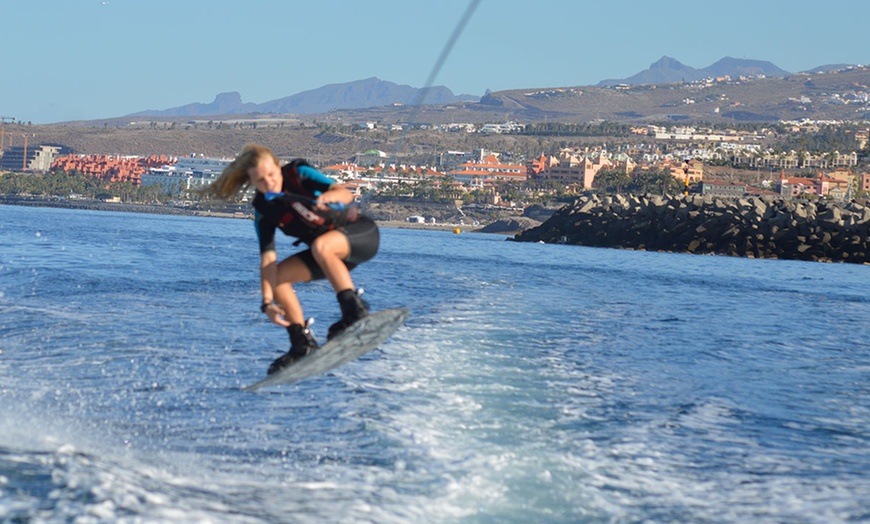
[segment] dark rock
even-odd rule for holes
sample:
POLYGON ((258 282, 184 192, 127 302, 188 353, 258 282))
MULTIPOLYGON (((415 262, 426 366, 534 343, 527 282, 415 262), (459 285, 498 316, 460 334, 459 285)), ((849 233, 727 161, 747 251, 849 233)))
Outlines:
POLYGON ((590 196, 580 198, 556 212, 540 226, 528 229, 515 236, 512 240, 555 242, 591 246, 714 254, 760 258, 769 258, 870 263, 870 208, 856 203, 800 202, 754 198, 726 199, 698 195, 686 196, 590 196))
POLYGON ((516 217, 518 218, 497 220, 476 231, 483 233, 516 233, 541 225, 539 221, 524 217, 516 217))

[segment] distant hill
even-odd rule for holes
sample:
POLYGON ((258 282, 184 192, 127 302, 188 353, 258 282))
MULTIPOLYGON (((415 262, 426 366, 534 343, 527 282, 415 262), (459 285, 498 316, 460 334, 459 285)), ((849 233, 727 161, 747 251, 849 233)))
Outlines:
POLYGON ((163 116, 167 117, 186 116, 222 115, 233 114, 243 114, 257 112, 258 104, 242 102, 241 95, 237 92, 228 92, 217 95, 214 101, 208 104, 198 103, 193 103, 165 110, 150 110, 134 113, 127 116, 163 116))
POLYGON ((780 68, 768 61, 745 59, 739 59, 730 57, 726 57, 709 66, 698 71, 701 73, 700 78, 727 76, 734 78, 742 76, 754 76, 763 75, 767 77, 773 77, 780 78, 788 76, 790 73, 780 68))
POLYGON ((698 69, 686 65, 671 57, 663 56, 660 60, 652 64, 649 68, 627 78, 621 79, 609 79, 599 82, 597 86, 613 86, 621 84, 634 85, 666 84, 693 81, 711 77, 731 76, 732 77, 764 75, 770 77, 786 77, 788 72, 767 61, 740 59, 726 57, 707 67, 698 69))
MULTIPOLYGON (((147 121, 125 117, 34 126, 34 133, 43 144, 62 144, 80 153, 137 155, 164 154, 182 156, 193 152, 219 157, 236 155, 247 143, 259 143, 272 148, 281 158, 308 157, 323 165, 344 160, 361 151, 376 149, 394 151, 401 149, 408 163, 429 163, 433 151, 489 149, 501 151, 515 148, 536 155, 556 143, 599 143, 597 138, 550 135, 543 129, 539 135, 513 135, 474 133, 448 133, 410 126, 406 133, 390 133, 388 124, 420 123, 441 124, 506 122, 567 124, 616 123, 635 125, 677 123, 684 125, 723 124, 729 126, 746 122, 777 122, 783 120, 870 120, 870 102, 865 98, 870 89, 870 66, 826 66, 820 69, 831 72, 795 73, 782 78, 772 77, 692 84, 679 83, 610 87, 588 86, 538 86, 487 93, 481 100, 420 107, 394 105, 334 111, 331 116, 344 123, 378 122, 381 131, 349 133, 316 125, 321 115, 293 116, 294 125, 274 124, 271 115, 249 115, 245 120, 262 120, 264 125, 235 127, 188 124, 189 116, 159 117, 147 121)), ((242 105, 241 97, 232 93, 218 96, 208 109, 192 103, 187 111, 209 111, 242 105)), ((214 120, 234 120, 240 117, 215 115, 214 120)))
MULTIPOLYGON (((397 105, 412 105, 420 102, 422 89, 402 85, 372 77, 367 79, 352 82, 326 85, 322 87, 263 103, 243 103, 239 92, 220 93, 210 104, 193 103, 169 109, 141 111, 127 116, 151 116, 168 117, 245 114, 258 113, 293 114, 318 114, 336 110, 359 109, 397 105)), ((472 95, 454 95, 451 90, 443 86, 435 86, 426 91, 423 103, 436 105, 467 101, 475 101, 480 98, 472 95)))
POLYGON ((597 84, 599 86, 613 86, 621 84, 637 85, 650 84, 666 84, 682 82, 694 80, 698 75, 698 70, 692 67, 683 64, 677 60, 663 55, 663 57, 649 66, 651 67, 627 78, 621 79, 607 79, 602 81, 597 84))
POLYGON ((228 120, 244 114, 254 118, 274 114, 295 115, 299 121, 311 123, 320 114, 331 113, 347 123, 373 122, 403 124, 487 123, 513 121, 524 123, 547 122, 585 123, 602 121, 632 123, 692 122, 725 123, 812 119, 823 120, 870 120, 870 105, 865 96, 870 89, 870 66, 836 64, 821 66, 808 72, 787 73, 770 62, 726 57, 705 68, 696 69, 669 57, 663 57, 646 69, 629 78, 606 81, 597 86, 534 86, 486 93, 483 97, 455 95, 445 87, 432 88, 425 99, 426 108, 415 107, 422 90, 373 78, 342 84, 333 84, 261 104, 244 103, 239 93, 221 93, 209 104, 195 103, 161 111, 147 111, 114 119, 100 119, 101 124, 127 125, 130 116, 146 116, 183 122, 191 117, 209 115, 214 120, 228 120), (710 82, 692 83, 696 79, 711 79, 710 82))
MULTIPOLYGON (((624 86, 609 86, 541 87, 491 92, 476 103, 463 105, 464 112, 456 109, 442 112, 442 120, 456 122, 465 121, 572 122, 584 123, 598 121, 648 123, 675 122, 698 122, 721 123, 814 119, 821 120, 870 120, 870 105, 864 98, 870 87, 870 68, 856 66, 828 73, 797 73, 782 77, 768 77, 694 84, 681 82, 624 86)), ((430 108, 425 115, 428 120, 435 122, 438 115, 430 108)), ((378 120, 387 122, 387 116, 383 114, 378 120)))
POLYGON ((857 66, 853 64, 830 64, 826 65, 822 65, 803 72, 808 73, 824 73, 833 72, 844 71, 856 68, 857 66))

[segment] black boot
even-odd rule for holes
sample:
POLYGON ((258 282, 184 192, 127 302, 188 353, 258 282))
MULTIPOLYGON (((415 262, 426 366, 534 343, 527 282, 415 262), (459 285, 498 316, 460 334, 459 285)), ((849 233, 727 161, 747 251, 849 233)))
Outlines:
POLYGON ((272 374, 295 363, 303 357, 312 353, 318 348, 318 344, 316 340, 308 327, 298 324, 293 324, 287 328, 290 340, 291 346, 289 351, 274 361, 267 370, 267 374, 272 374))
POLYGON ((361 298, 363 291, 362 289, 356 291, 348 289, 338 293, 337 297, 342 314, 342 318, 337 322, 330 326, 328 330, 327 339, 332 339, 349 326, 368 315, 368 309, 367 305, 361 298))

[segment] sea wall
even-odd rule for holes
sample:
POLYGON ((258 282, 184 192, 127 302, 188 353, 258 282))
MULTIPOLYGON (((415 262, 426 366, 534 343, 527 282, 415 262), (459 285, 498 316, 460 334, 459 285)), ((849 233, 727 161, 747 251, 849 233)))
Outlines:
POLYGON ((54 198, 29 198, 10 196, 0 196, 0 205, 35 207, 44 207, 98 211, 105 211, 187 216, 206 216, 228 218, 251 218, 241 213, 236 213, 224 210, 209 210, 186 208, 181 208, 165 205, 130 204, 84 200, 73 200, 67 199, 61 200, 54 198))
POLYGON ((512 240, 526 242, 560 243, 599 247, 725 255, 758 258, 770 258, 859 263, 870 264, 870 207, 856 203, 807 202, 776 199, 748 198, 731 199, 697 195, 687 196, 603 196, 592 195, 582 197, 562 208, 540 226, 519 233, 512 240))

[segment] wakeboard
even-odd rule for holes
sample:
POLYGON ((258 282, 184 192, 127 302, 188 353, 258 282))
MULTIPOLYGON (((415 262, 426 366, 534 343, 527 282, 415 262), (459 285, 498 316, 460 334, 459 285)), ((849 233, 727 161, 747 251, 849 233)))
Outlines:
POLYGON ((395 308, 371 313, 347 328, 337 336, 328 341, 317 350, 289 366, 255 383, 242 388, 246 391, 255 391, 264 387, 281 384, 290 384, 328 371, 353 360, 370 351, 390 337, 404 322, 411 312, 406 308, 395 308))

